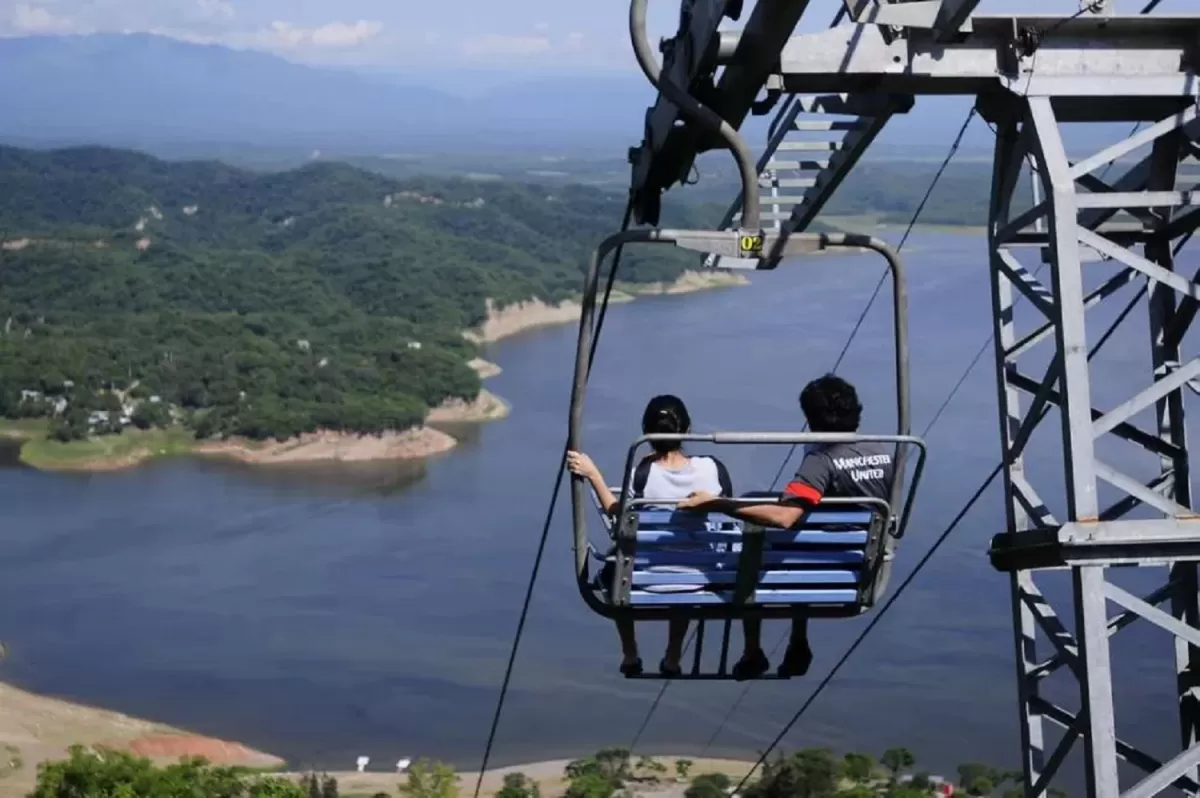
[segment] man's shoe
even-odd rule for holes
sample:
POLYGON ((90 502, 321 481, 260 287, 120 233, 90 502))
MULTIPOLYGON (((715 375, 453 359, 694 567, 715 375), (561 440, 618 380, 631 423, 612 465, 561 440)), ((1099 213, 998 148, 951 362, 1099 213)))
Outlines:
POLYGON ((740 681, 750 679, 758 678, 769 670, 770 664, 764 652, 760 648, 744 654, 740 660, 733 666, 732 673, 735 679, 740 681))
POLYGON ((793 676, 804 676, 808 671, 814 658, 810 646, 806 642, 800 646, 789 646, 778 669, 778 675, 782 678, 789 678, 793 676))

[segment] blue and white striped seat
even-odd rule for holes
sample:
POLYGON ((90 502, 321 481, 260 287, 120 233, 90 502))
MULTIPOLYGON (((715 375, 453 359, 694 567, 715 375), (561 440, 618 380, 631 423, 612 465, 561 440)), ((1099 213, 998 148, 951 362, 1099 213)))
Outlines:
MULTIPOLYGON (((629 603, 634 607, 724 604, 732 602, 741 552, 743 525, 729 518, 663 509, 639 510, 629 603)), ((836 508, 814 509, 797 530, 767 529, 764 533, 762 564, 751 603, 762 605, 857 605, 866 569, 868 543, 877 512, 838 504, 836 508)))

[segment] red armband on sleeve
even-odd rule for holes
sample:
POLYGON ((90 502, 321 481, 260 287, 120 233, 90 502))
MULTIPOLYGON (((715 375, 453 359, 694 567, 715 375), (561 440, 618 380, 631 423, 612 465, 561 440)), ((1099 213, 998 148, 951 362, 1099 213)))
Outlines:
POLYGON ((823 493, 810 485, 799 481, 791 481, 785 487, 783 493, 783 499, 798 499, 814 503, 819 503, 823 493))

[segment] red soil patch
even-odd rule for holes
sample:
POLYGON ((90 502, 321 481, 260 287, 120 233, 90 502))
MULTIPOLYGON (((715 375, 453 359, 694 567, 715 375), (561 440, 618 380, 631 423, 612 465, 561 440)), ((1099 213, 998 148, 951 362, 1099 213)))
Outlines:
POLYGON ((126 746, 134 754, 153 759, 162 759, 177 760, 181 757, 201 756, 215 764, 249 764, 264 759, 264 755, 249 749, 241 744, 193 735, 160 734, 143 736, 132 741, 126 746))

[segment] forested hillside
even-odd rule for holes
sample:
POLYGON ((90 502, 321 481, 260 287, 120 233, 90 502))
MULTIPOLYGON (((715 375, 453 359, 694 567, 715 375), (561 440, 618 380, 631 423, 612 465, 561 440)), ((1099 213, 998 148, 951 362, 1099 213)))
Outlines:
MULTIPOLYGON (((66 440, 127 419, 141 426, 185 422, 203 437, 216 433, 282 438, 318 428, 369 431, 410 427, 445 398, 476 396, 479 377, 465 363, 474 353, 460 332, 484 321, 488 297, 503 305, 532 297, 555 302, 578 292, 585 258, 598 241, 620 224, 621 197, 594 189, 432 179, 398 181, 340 164, 323 163, 274 174, 253 173, 213 162, 166 162, 141 154, 95 147, 42 152, 0 147, 0 319, 0 416, 55 416, 55 435, 66 440)), ((622 279, 633 283, 675 279, 694 258, 664 250, 629 254, 622 265, 622 279)))

